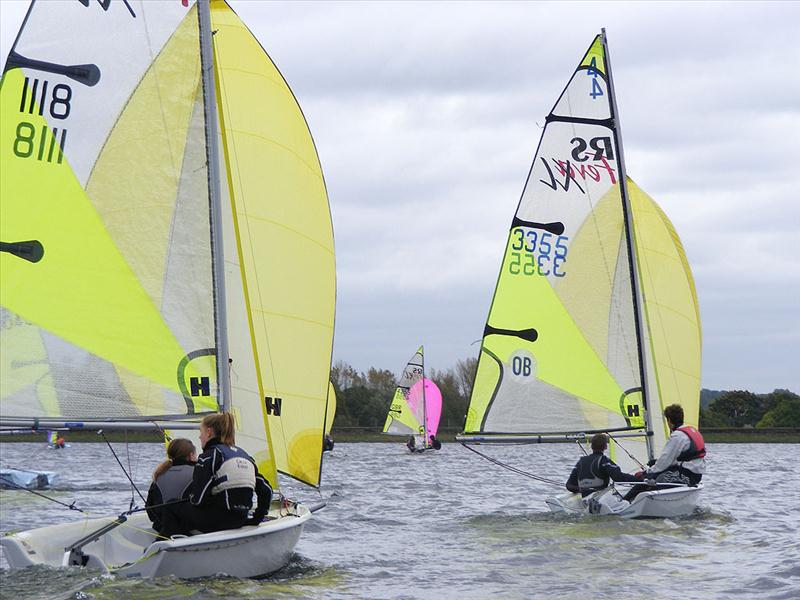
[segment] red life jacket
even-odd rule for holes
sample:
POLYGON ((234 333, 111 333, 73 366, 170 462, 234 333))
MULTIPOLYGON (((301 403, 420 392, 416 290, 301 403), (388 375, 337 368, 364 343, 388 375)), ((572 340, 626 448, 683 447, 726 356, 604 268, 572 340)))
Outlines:
POLYGON ((679 455, 676 460, 679 462, 684 462, 705 457, 706 453, 703 437, 698 430, 693 427, 686 425, 684 425, 675 429, 676 431, 680 431, 688 436, 690 441, 690 448, 679 455))

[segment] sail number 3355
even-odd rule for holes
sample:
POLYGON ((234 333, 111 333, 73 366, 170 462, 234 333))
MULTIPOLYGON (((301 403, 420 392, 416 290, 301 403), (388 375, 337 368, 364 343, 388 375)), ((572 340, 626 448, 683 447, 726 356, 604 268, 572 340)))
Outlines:
POLYGON ((508 264, 509 272, 514 275, 534 276, 532 275, 562 277, 566 275, 565 266, 568 250, 567 243, 569 239, 568 236, 556 236, 552 233, 528 229, 518 228, 512 231, 512 239, 510 257, 508 264))

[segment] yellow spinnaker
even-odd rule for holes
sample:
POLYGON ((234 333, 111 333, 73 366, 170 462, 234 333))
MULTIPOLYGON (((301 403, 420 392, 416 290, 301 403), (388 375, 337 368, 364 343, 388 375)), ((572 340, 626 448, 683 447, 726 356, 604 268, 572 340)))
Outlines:
POLYGON ((326 404, 329 383, 335 301, 335 268, 332 225, 325 184, 316 150, 303 114, 284 79, 251 32, 223 1, 212 2, 213 37, 223 143, 243 281, 262 398, 270 398, 262 406, 278 470, 311 485, 319 485, 326 404))
POLYGON ((651 352, 654 359, 657 382, 649 383, 657 385, 662 406, 652 411, 654 429, 661 421, 661 408, 674 402, 683 405, 686 424, 698 426, 700 389, 702 336, 698 300, 693 278, 681 241, 671 222, 657 203, 629 179, 628 187, 636 230, 637 254, 647 327, 650 334, 651 352))

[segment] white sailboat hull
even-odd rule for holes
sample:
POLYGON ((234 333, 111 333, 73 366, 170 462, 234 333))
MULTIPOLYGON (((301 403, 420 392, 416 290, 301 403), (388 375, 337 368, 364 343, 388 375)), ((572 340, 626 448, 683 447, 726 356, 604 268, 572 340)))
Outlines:
MULTIPOLYGON (((311 515, 309 509, 302 505, 296 505, 289 516, 284 509, 282 517, 275 508, 269 512, 272 519, 255 526, 165 540, 158 540, 145 513, 139 513, 129 518, 127 522, 82 548, 88 560, 86 566, 121 575, 147 578, 170 576, 189 579, 224 574, 236 577, 258 577, 277 571, 288 563, 300 536, 304 525, 311 515)), ((64 548, 106 524, 114 521, 115 517, 104 517, 77 522, 50 526, 8 535, 0 539, 0 544, 12 569, 37 565, 56 567, 66 566, 64 548)))
POLYGON ((690 514, 695 510, 703 484, 694 487, 684 486, 670 487, 642 492, 630 503, 622 500, 622 496, 613 486, 582 498, 580 494, 566 494, 546 499, 546 504, 553 513, 590 514, 604 516, 616 516, 624 518, 665 518, 682 516, 690 514))

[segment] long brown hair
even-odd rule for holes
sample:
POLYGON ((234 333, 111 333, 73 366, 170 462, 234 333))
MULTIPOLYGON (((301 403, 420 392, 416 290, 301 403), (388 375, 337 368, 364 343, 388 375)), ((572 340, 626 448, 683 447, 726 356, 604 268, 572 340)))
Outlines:
POLYGON ((225 445, 231 446, 235 445, 235 421, 232 413, 216 413, 205 416, 201 423, 203 427, 210 428, 214 431, 215 437, 219 438, 221 443, 225 445))
POLYGON ((191 454, 196 453, 196 449, 194 445, 190 440, 183 438, 176 438, 171 441, 167 448, 167 453, 168 459, 158 465, 154 471, 153 476, 154 481, 170 468, 176 460, 188 460, 191 454))

